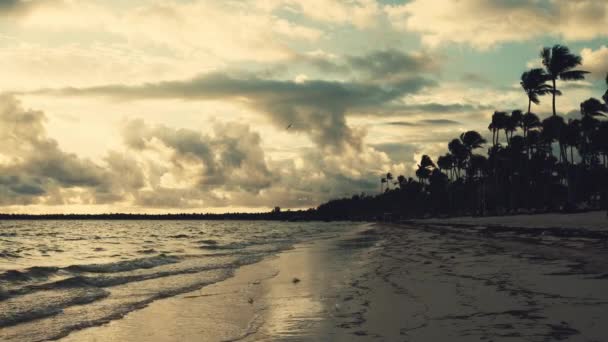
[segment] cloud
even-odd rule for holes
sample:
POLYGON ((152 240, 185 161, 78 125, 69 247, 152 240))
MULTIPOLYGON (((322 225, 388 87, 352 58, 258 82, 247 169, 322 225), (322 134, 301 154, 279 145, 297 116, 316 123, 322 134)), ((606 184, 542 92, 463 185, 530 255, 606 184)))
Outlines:
POLYGON ((549 35, 568 40, 588 40, 608 35, 605 28, 608 23, 608 3, 603 0, 580 0, 576 1, 566 0, 501 0, 497 1, 467 0, 454 1, 450 0, 414 0, 404 5, 389 5, 384 8, 393 26, 399 29, 416 32, 421 35, 423 43, 429 46, 437 46, 442 43, 449 42, 467 44, 479 49, 487 49, 504 42, 526 41, 540 36, 549 35))
POLYGON ((136 86, 113 85, 79 88, 67 88, 55 90, 42 90, 35 93, 68 96, 104 96, 122 100, 157 99, 208 100, 223 99, 239 102, 267 115, 276 126, 283 128, 293 123, 291 130, 308 134, 318 145, 324 148, 341 149, 346 145, 361 147, 361 136, 347 126, 345 116, 347 112, 373 108, 390 102, 406 94, 415 93, 426 87, 433 86, 434 82, 420 76, 405 78, 387 85, 359 82, 345 82, 314 80, 299 82, 284 80, 264 79, 255 75, 239 73, 233 74, 216 72, 202 75, 189 80, 148 83, 136 86))
MULTIPOLYGON (((126 40, 131 45, 150 54, 150 49, 169 51, 169 55, 205 60, 212 60, 218 65, 223 65, 228 61, 271 61, 289 58, 295 54, 289 43, 300 41, 313 42, 323 37, 323 32, 317 28, 299 24, 291 20, 274 15, 271 9, 263 9, 252 1, 235 2, 231 1, 172 1, 136 3, 126 3, 118 5, 111 5, 103 2, 87 0, 77 1, 60 1, 61 7, 53 6, 37 7, 19 22, 20 27, 39 29, 62 33, 69 32, 77 35, 93 31, 100 37, 112 37, 115 42, 117 37, 126 40)), ((37 3, 37 1, 21 1, 20 3, 37 3)))
POLYGON ((346 77, 364 80, 370 82, 393 83, 398 82, 409 77, 416 76, 423 74, 437 74, 442 67, 437 55, 424 52, 408 53, 394 49, 383 49, 381 50, 376 50, 360 55, 354 55, 338 56, 320 51, 315 51, 299 55, 289 61, 290 64, 284 64, 282 68, 286 68, 294 62, 315 67, 322 72, 342 75, 346 77))
MULTIPOLYGON (((250 131, 246 125, 235 123, 216 124, 211 136, 192 130, 171 128, 163 126, 151 126, 140 120, 129 121, 123 128, 126 151, 108 151, 105 157, 96 162, 63 151, 54 139, 49 137, 45 127, 46 115, 39 111, 25 110, 14 97, 3 95, 0 99, 0 204, 38 204, 49 205, 82 204, 92 205, 126 203, 144 206, 160 205, 164 198, 153 201, 150 194, 165 194, 170 197, 164 200, 168 205, 176 193, 188 193, 192 195, 183 199, 183 205, 202 207, 216 200, 217 196, 214 191, 256 193, 269 186, 276 176, 267 168, 259 134, 250 131)), ((181 206, 178 200, 173 206, 181 206)))
MULTIPOLYGON (((360 192, 374 193, 377 189, 376 178, 389 170, 401 174, 412 168, 410 164, 393 162, 387 153, 363 142, 365 131, 356 128, 352 130, 362 141, 360 146, 345 145, 341 153, 327 153, 322 149, 310 147, 299 149, 293 158, 274 160, 266 155, 262 147, 262 136, 243 123, 227 122, 216 122, 205 132, 194 129, 175 128, 164 125, 152 124, 138 118, 122 123, 121 135, 124 143, 117 149, 110 150, 97 160, 89 160, 64 151, 55 140, 48 135, 46 128, 47 116, 41 111, 25 110, 14 97, 3 95, 0 99, 0 205, 4 207, 20 205, 49 212, 65 211, 78 206, 89 212, 101 210, 126 211, 159 210, 186 210, 206 211, 211 208, 268 208, 276 205, 295 208, 313 207, 328 199, 360 192)), ((404 159, 400 154, 395 160, 404 159)))
POLYGON ((585 48, 581 50, 581 56, 583 59, 583 65, 582 69, 586 70, 591 72, 590 77, 596 79, 605 79, 606 75, 608 72, 608 47, 603 45, 596 50, 589 48, 585 48))
POLYGON ((157 166, 164 167, 164 172, 157 174, 156 179, 149 180, 153 186, 162 186, 164 181, 173 180, 173 187, 198 188, 202 190, 212 190, 219 187, 230 191, 239 190, 252 192, 256 193, 269 186, 275 177, 267 166, 264 153, 260 145, 261 141, 259 134, 250 131, 249 127, 243 124, 234 123, 216 124, 213 128, 213 135, 205 135, 194 130, 186 129, 175 129, 164 126, 150 126, 141 120, 134 120, 127 123, 123 128, 123 134, 127 147, 137 152, 152 152, 159 155, 170 162, 157 166))
POLYGON ((435 126, 456 125, 460 125, 461 123, 457 121, 446 119, 425 119, 423 120, 419 120, 414 122, 402 121, 394 121, 386 123, 386 124, 394 126, 406 126, 410 127, 429 126, 435 126))
POLYGON ((462 81, 471 83, 482 84, 490 84, 491 82, 489 79, 480 74, 472 72, 466 72, 462 74, 461 79, 462 81))
POLYGON ((88 160, 62 151, 55 140, 48 137, 44 126, 45 116, 41 111, 24 110, 16 99, 3 94, 0 98, 0 162, 0 203, 34 203, 63 201, 57 195, 59 189, 88 188, 95 189, 107 186, 107 173, 103 168, 88 160))
POLYGON ((322 0, 284 0, 281 5, 288 5, 287 6, 311 19, 332 24, 351 24, 361 29, 369 28, 376 25, 382 12, 380 8, 375 0, 360 0, 348 1, 322 0))

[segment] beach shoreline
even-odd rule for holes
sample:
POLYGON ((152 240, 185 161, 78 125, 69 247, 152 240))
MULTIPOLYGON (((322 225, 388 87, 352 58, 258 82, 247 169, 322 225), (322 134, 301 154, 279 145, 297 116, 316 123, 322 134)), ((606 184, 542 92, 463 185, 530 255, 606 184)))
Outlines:
POLYGON ((540 244, 534 240, 473 234, 467 231, 430 230, 420 225, 372 224, 334 238, 306 242, 256 263, 239 268, 232 278, 206 287, 199 291, 155 302, 144 308, 103 326, 78 331, 61 340, 65 342, 86 341, 201 341, 354 341, 469 341, 473 340, 494 341, 531 340, 599 341, 608 334, 608 296, 605 292, 608 270, 602 261, 608 256, 606 247, 591 250, 569 243, 569 238, 558 238, 556 244, 540 244))

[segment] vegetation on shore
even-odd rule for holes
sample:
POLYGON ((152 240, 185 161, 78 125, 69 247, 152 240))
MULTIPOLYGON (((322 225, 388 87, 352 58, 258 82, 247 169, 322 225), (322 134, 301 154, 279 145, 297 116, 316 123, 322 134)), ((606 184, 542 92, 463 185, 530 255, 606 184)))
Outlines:
MULTIPOLYGON (((488 127, 493 139, 489 142, 477 131, 467 131, 447 144, 448 152, 434 161, 427 155, 423 155, 416 172, 416 179, 399 176, 394 180, 390 172, 380 178, 381 193, 375 196, 363 194, 330 201, 318 207, 316 214, 320 217, 350 219, 390 215, 404 218, 426 216, 481 215, 523 212, 567 211, 606 208, 608 199, 608 122, 605 118, 608 113, 608 89, 601 99, 590 98, 580 103, 580 116, 566 120, 557 112, 556 97, 563 95, 556 81, 583 80, 588 72, 576 69, 581 65, 581 57, 574 54, 564 45, 541 49, 540 57, 544 67, 532 69, 521 74, 521 86, 527 97, 527 111, 517 110, 511 112, 495 111, 488 127), (542 121, 532 110, 533 104, 540 104, 540 97, 550 95, 552 102, 552 114, 542 121)), ((608 87, 608 74, 605 81, 608 87)))

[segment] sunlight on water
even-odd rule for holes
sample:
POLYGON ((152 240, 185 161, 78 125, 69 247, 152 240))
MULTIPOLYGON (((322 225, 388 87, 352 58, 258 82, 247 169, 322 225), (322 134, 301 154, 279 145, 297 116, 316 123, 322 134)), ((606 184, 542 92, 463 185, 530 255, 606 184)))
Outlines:
POLYGON ((71 331, 100 324, 118 318, 155 300, 194 290, 231 277, 236 268, 259 261, 265 256, 287 249, 296 242, 334 234, 347 228, 348 224, 261 222, 232 221, 228 222, 192 221, 8 221, 0 223, 0 335, 2 341, 38 341, 65 335, 71 331))

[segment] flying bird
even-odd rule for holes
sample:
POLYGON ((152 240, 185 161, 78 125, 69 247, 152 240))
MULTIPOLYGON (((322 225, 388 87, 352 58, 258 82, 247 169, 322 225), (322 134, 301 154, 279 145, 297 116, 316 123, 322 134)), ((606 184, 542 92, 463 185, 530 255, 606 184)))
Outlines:
POLYGON ((290 123, 286 128, 286 130, 289 130, 293 125, 293 123, 290 123))

